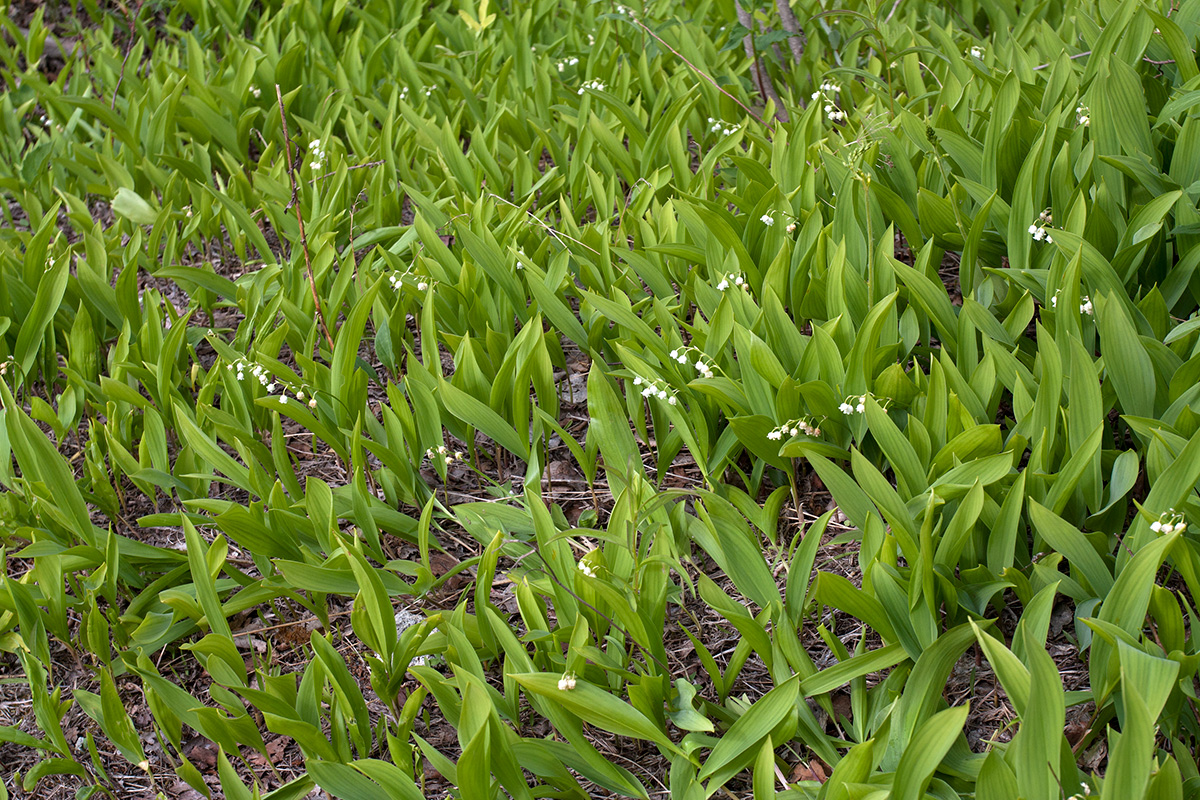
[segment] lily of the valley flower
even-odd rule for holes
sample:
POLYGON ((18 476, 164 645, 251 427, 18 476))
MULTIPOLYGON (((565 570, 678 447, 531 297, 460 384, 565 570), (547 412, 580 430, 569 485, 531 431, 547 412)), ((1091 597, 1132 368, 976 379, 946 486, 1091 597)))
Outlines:
POLYGON ((865 395, 847 397, 839 406, 839 410, 845 415, 849 416, 856 413, 860 414, 865 413, 865 401, 867 396, 865 395))
POLYGON ((678 404, 677 398, 668 389, 666 384, 658 381, 635 376, 633 381, 633 385, 640 388, 640 392, 643 398, 654 398, 664 401, 673 406, 678 404))
POLYGON ((732 274, 721 278, 716 287, 720 291, 725 291, 732 285, 749 292, 749 285, 740 274, 732 274))
POLYGON ((1177 512, 1174 508, 1170 508, 1167 512, 1163 512, 1156 521, 1152 522, 1150 527, 1153 532, 1164 535, 1168 535, 1172 533, 1181 533, 1187 530, 1187 524, 1182 513, 1177 512))
POLYGON ((789 420, 767 434, 768 439, 774 441, 781 441, 785 436, 790 437, 798 436, 802 433, 814 437, 819 437, 822 433, 815 420, 800 418, 795 420, 789 420))

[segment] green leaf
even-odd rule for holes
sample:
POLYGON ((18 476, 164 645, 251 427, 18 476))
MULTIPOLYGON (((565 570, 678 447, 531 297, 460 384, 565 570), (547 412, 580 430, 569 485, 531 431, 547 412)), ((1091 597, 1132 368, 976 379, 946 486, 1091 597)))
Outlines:
POLYGON ((558 689, 559 676, 540 673, 518 673, 510 676, 523 688, 555 703, 587 722, 611 733, 651 741, 675 753, 682 753, 661 728, 630 705, 582 679, 577 677, 573 690, 558 689))
POLYGON ((1039 535, 1053 548, 1067 557, 1072 566, 1079 570, 1096 596, 1109 597, 1113 584, 1113 577, 1103 560, 1082 532, 1034 500, 1029 500, 1029 515, 1039 535))
POLYGON ((923 797, 932 775, 955 741, 961 734, 969 710, 967 705, 943 710, 927 719, 916 731, 904 752, 896 769, 891 796, 895 800, 918 800, 923 797))
POLYGON ((1155 412, 1155 391, 1156 383, 1151 361, 1123 304, 1106 295, 1098 295, 1095 302, 1097 326, 1100 332, 1106 370, 1112 382, 1124 413, 1137 416, 1153 417, 1155 412))
POLYGON ((28 313, 19 323, 17 339, 13 354, 22 374, 27 376, 42 345, 44 335, 58 311, 65 292, 70 271, 70 257, 60 256, 52 259, 39 280, 33 304, 28 313))
POLYGON ((152 225, 157 221, 158 213, 144 198, 128 188, 122 187, 117 190, 112 202, 113 211, 129 219, 136 224, 143 225, 152 225))
POLYGON ((738 718, 713 749, 697 776, 701 780, 706 780, 751 749, 756 749, 767 735, 794 710, 800 696, 799 675, 793 675, 751 705, 749 710, 738 718))

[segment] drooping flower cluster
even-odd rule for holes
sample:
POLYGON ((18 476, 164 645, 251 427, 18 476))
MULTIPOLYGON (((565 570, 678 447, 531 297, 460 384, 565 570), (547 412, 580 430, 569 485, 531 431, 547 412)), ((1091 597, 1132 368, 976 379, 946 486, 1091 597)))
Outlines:
POLYGON ((249 93, 256 99, 261 98, 261 89, 255 85, 251 84, 248 89, 249 93))
POLYGON ((1086 106, 1081 104, 1076 107, 1077 124, 1086 127, 1090 127, 1090 109, 1086 106))
POLYGON ((576 57, 571 57, 558 62, 557 61, 556 67, 558 72, 562 73, 567 66, 574 66, 579 63, 579 59, 576 57))
POLYGON ((786 226, 785 231, 789 234, 794 233, 797 227, 797 222, 791 222, 786 226))
POLYGON ((769 213, 763 214, 760 218, 760 220, 764 225, 768 227, 772 226, 774 222, 774 218, 769 213))
POLYGON ((595 566, 591 563, 592 555, 595 551, 595 548, 586 553, 579 560, 577 566, 580 572, 588 577, 597 578, 597 571, 595 566))
POLYGON ((1091 787, 1086 783, 1081 782, 1080 785, 1081 790, 1080 792, 1069 797, 1068 800, 1084 800, 1092 795, 1091 787))
POLYGON ((444 445, 439 445, 436 449, 430 448, 425 451, 425 456, 432 461, 436 458, 442 459, 443 463, 447 466, 464 459, 464 455, 461 450, 452 452, 444 445))
MULTIPOLYGON (((1093 315, 1094 311, 1094 306, 1089 296, 1085 295, 1080 299, 1079 312, 1086 315, 1093 315)), ((1057 308, 1057 301, 1059 292, 1057 292, 1050 299, 1050 304, 1052 308, 1057 308)))
POLYGON ((831 81, 826 81, 821 84, 820 89, 811 95, 812 102, 823 101, 825 113, 830 122, 844 122, 847 117, 846 113, 838 108, 837 104, 840 93, 840 87, 831 81))
POLYGON ((843 414, 848 416, 857 413, 861 414, 865 412, 865 402, 868 395, 864 394, 859 396, 849 396, 839 405, 839 409, 843 414))
POLYGON ((1031 224, 1027 230, 1032 237, 1034 241, 1044 241, 1049 244, 1053 242, 1049 232, 1053 219, 1050 210, 1046 209, 1040 213, 1037 221, 1031 224))
POLYGON ((1163 512, 1156 521, 1152 522, 1150 527, 1153 532, 1165 535, 1173 533, 1183 533, 1187 528, 1187 524, 1184 519, 1184 515, 1178 512, 1174 508, 1170 508, 1167 512, 1163 512))
POLYGON ((720 133, 724 135, 731 135, 737 131, 738 127, 736 123, 730 123, 708 116, 707 121, 710 126, 710 131, 714 133, 720 133))
POLYGON ((560 678, 557 685, 560 691, 572 691, 577 686, 576 678, 573 673, 567 673, 560 678))
POLYGON ((309 144, 309 151, 312 156, 312 161, 310 161, 310 167, 314 170, 318 170, 322 168, 325 162, 328 153, 322 148, 320 138, 312 140, 309 144))
POLYGON ((231 372, 236 371, 235 378, 240 382, 245 380, 245 373, 248 369, 252 376, 264 387, 268 393, 274 393, 276 385, 270 373, 261 365, 256 363, 252 364, 243 359, 239 359, 239 361, 226 365, 226 369, 231 372))
POLYGON ((407 270, 403 272, 394 272, 388 277, 388 281, 394 290, 399 290, 404 284, 406 278, 412 278, 418 291, 424 291, 429 288, 430 282, 425 278, 417 274, 411 270, 407 270))
MULTIPOLYGON (((307 406, 311 409, 315 409, 317 406, 317 398, 311 395, 310 391, 307 401, 307 406)), ((295 392, 296 401, 305 402, 306 394, 304 390, 300 389, 295 392)), ((286 402, 287 398, 286 393, 281 396, 281 402, 286 402)))
MULTIPOLYGON (((226 370, 234 374, 235 379, 240 382, 245 382, 247 372, 263 387, 268 394, 273 394, 278 390, 281 403, 286 404, 290 401, 288 394, 291 387, 278 381, 262 364, 248 362, 245 358, 235 362, 226 364, 226 370)), ((316 409, 317 401, 311 390, 300 388, 291 391, 296 400, 306 404, 311 409, 316 409)))
POLYGON ((677 404, 677 398, 668 389, 667 385, 663 382, 644 378, 640 376, 635 376, 633 382, 634 387, 639 387, 641 394, 644 398, 649 398, 653 397, 664 401, 673 406, 677 404))
POLYGON ((794 437, 803 433, 809 436, 816 437, 821 436, 821 429, 816 425, 816 419, 804 418, 787 421, 767 434, 768 440, 779 441, 786 437, 794 437))
POLYGON ((967 54, 975 58, 982 60, 984 56, 986 51, 980 46, 976 45, 969 48, 967 54))
POLYGON ((712 366, 705 363, 701 357, 699 349, 692 347, 685 347, 670 351, 669 356, 683 366, 692 362, 688 352, 692 351, 696 352, 694 364, 695 369, 702 377, 710 379, 714 377, 714 372, 712 366))
POLYGON ((606 87, 604 83, 598 80, 592 79, 594 80, 586 81, 579 89, 577 94, 581 96, 585 94, 585 90, 590 89, 597 91, 603 91, 606 87))
POLYGON ((745 291, 749 291, 749 286, 741 274, 731 274, 722 278, 718 283, 716 287, 718 291, 726 291, 731 285, 740 288, 745 291))

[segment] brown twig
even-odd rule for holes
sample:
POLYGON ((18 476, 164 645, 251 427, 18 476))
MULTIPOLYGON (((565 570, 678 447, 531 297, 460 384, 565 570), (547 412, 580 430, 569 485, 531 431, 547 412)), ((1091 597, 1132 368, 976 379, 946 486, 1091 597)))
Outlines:
POLYGON ((751 14, 744 8, 739 0, 735 0, 735 8, 739 23, 749 31, 744 38, 744 47, 747 58, 751 60, 751 71, 759 92, 762 97, 773 102, 776 110, 775 114, 777 119, 785 123, 789 122, 790 118, 787 111, 783 106, 779 96, 756 51, 753 39, 755 23, 751 14))
POLYGON ((309 284, 314 302, 316 318, 321 327, 331 353, 334 348, 334 343, 322 311, 319 297, 315 285, 315 281, 298 194, 298 188, 295 176, 295 166, 291 152, 290 139, 280 85, 275 84, 278 105, 282 126, 287 170, 291 186, 291 199, 289 205, 294 208, 299 226, 299 231, 309 284))
POLYGON ((636 17, 631 14, 627 18, 643 30, 695 72, 707 81, 715 88, 734 102, 755 120, 771 131, 773 126, 740 99, 721 86, 717 81, 694 64, 636 17))
MULTIPOLYGON (((347 167, 347 171, 380 166, 386 163, 385 159, 373 161, 354 165, 347 167)), ((334 170, 309 180, 310 185, 314 184, 319 181, 335 176, 338 173, 334 170)))
POLYGON ((115 109, 115 104, 124 75, 127 63, 132 51, 134 37, 137 19, 140 14, 144 0, 138 0, 136 7, 130 15, 129 22, 129 40, 126 44, 125 52, 118 79, 116 83, 110 105, 110 109, 115 109))

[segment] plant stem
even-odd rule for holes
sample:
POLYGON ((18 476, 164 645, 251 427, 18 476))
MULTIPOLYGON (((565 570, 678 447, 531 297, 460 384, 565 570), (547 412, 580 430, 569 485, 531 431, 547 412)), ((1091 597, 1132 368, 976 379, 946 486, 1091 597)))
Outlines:
POLYGON ((282 125, 287 171, 291 186, 291 199, 290 204, 295 210, 310 289, 315 306, 315 315, 325 337, 331 354, 334 348, 334 343, 322 311, 319 297, 315 285, 315 281, 303 219, 298 196, 298 190, 295 174, 295 166, 291 153, 290 139, 280 85, 275 83, 278 106, 282 125))

